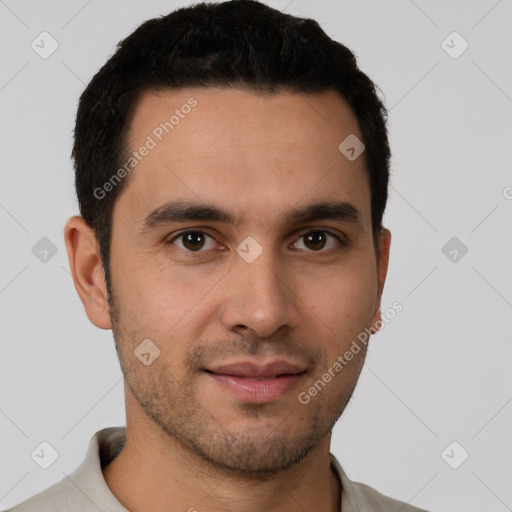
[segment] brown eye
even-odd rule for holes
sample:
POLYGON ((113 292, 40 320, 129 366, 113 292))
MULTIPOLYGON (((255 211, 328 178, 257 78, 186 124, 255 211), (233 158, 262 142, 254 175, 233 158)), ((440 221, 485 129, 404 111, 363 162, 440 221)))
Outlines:
MULTIPOLYGON (((214 242, 212 237, 205 233, 201 231, 187 231, 178 235, 171 240, 168 244, 173 244, 177 241, 181 239, 181 245, 177 244, 181 249, 192 252, 205 252, 201 251, 207 243, 208 239, 214 242)), ((215 243, 213 243, 211 247, 206 248, 209 249, 213 247, 215 243)))
MULTIPOLYGON (((327 246, 327 250, 332 248, 339 244, 343 244, 340 238, 332 233, 324 230, 312 230, 306 233, 305 233, 300 236, 299 240, 304 240, 303 244, 305 248, 315 252, 319 252, 327 246), (329 246, 329 239, 331 240, 331 244, 329 246)), ((297 248, 302 249, 302 247, 297 247, 298 241, 293 245, 297 248)))

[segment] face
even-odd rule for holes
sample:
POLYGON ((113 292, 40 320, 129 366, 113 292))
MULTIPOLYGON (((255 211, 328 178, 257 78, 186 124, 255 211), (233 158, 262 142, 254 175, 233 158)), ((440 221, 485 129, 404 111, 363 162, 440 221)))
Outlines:
POLYGON ((139 102, 129 129, 130 146, 140 157, 114 207, 111 264, 113 298, 112 329, 130 397, 159 430, 217 467, 247 474, 273 475, 304 458, 330 431, 351 397, 364 360, 364 348, 306 403, 300 399, 347 350, 360 333, 377 321, 387 248, 381 264, 375 254, 372 233, 369 184, 363 155, 351 162, 337 147, 351 133, 362 139, 355 116, 344 100, 334 92, 303 95, 284 93, 263 97, 247 91, 211 88, 146 93, 139 102), (270 366, 277 361, 291 366, 270 366))

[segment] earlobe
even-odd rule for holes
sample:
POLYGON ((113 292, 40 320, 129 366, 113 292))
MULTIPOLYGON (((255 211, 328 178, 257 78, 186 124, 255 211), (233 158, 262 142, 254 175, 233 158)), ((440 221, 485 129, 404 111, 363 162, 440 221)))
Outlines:
POLYGON ((100 329, 111 329, 111 324, 106 286, 99 247, 94 231, 81 216, 73 216, 65 224, 64 237, 68 255, 69 264, 75 287, 86 311, 89 320, 100 329))
POLYGON ((383 228, 380 233, 378 244, 379 249, 377 263, 377 291, 376 308, 373 315, 372 322, 372 330, 376 332, 379 330, 382 324, 381 313, 381 299, 386 278, 388 268, 391 239, 391 232, 387 229, 383 228))

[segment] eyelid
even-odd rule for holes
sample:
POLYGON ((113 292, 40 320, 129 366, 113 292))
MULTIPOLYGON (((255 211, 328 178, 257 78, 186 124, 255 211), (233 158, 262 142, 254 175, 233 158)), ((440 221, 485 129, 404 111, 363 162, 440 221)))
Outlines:
POLYGON ((345 234, 339 231, 328 228, 317 226, 308 226, 308 227, 300 229, 293 234, 296 236, 301 236, 312 231, 320 231, 328 233, 337 238, 342 242, 348 240, 345 234))

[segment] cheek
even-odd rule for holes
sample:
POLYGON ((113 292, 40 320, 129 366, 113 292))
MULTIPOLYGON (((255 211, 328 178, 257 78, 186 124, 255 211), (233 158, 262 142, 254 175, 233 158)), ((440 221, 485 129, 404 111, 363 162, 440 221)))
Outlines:
POLYGON ((178 272, 171 272, 168 267, 160 269, 144 270, 140 267, 136 276, 124 284, 124 302, 126 306, 122 312, 125 321, 132 326, 133 341, 148 338, 154 342, 160 350, 162 356, 161 360, 167 361, 173 367, 175 372, 181 373, 179 367, 186 351, 195 345, 206 327, 205 323, 211 312, 218 308, 219 302, 214 303, 205 296, 208 285, 199 283, 194 279, 187 278, 178 272))
POLYGON ((139 339, 149 338, 160 346, 165 333, 170 331, 184 314, 187 307, 187 297, 183 295, 182 290, 160 272, 143 267, 140 262, 145 258, 134 255, 129 262, 127 258, 119 258, 112 270, 112 283, 116 308, 122 317, 123 329, 128 327, 133 344, 139 339))
POLYGON ((321 280, 317 280, 313 287, 310 282, 304 284, 302 297, 310 312, 312 320, 327 337, 334 340, 330 346, 332 350, 341 351, 366 328, 370 326, 376 305, 377 289, 377 280, 375 272, 375 267, 369 259, 368 262, 360 268, 341 269, 337 272, 333 273, 321 280))

